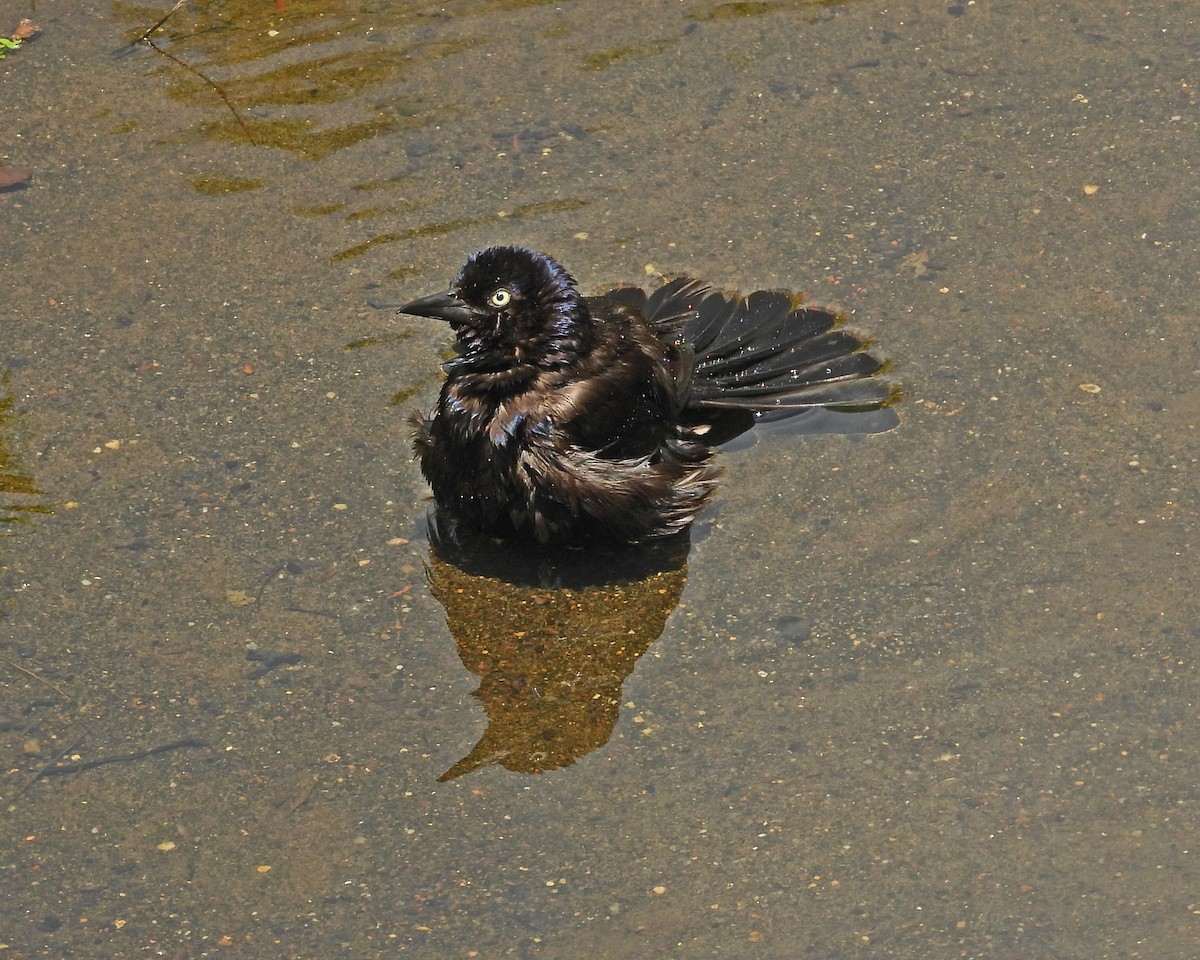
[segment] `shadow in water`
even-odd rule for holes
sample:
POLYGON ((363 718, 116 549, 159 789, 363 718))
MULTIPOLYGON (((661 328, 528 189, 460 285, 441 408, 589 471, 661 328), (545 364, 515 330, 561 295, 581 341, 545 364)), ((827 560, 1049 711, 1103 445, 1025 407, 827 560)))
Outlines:
POLYGON ((646 650, 659 637, 685 586, 688 534, 607 553, 593 550, 552 552, 480 539, 465 542, 440 536, 431 528, 429 580, 433 594, 442 604, 463 665, 481 679, 474 695, 483 704, 488 726, 472 750, 438 779, 446 781, 491 764, 522 773, 538 773, 567 766, 610 740, 622 700, 622 684, 646 650))

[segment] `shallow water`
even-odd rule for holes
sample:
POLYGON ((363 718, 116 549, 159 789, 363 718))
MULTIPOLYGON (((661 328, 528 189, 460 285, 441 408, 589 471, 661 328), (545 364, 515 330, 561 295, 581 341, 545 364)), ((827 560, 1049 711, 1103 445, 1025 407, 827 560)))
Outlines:
POLYGON ((0 361, 0 794, 5 812, 0 940, 11 956, 470 957, 1194 957, 1200 947, 1195 560, 1200 357, 1193 331, 1200 228, 1198 19, 1190 3, 774 3, 296 2, 189 3, 155 41, 216 85, 145 46, 113 56, 170 7, 48 0, 33 13, 44 32, 0 63, 5 163, 34 170, 29 187, 0 193, 6 285, 0 361), (659 272, 690 272, 727 287, 801 287, 875 335, 907 389, 900 428, 877 436, 771 437, 725 456, 726 484, 695 532, 686 565, 604 596, 546 583, 515 595, 439 562, 425 539, 426 488, 409 456, 407 412, 432 400, 449 334, 381 306, 443 288, 466 253, 491 242, 523 242, 558 255, 590 293, 659 272), (486 762, 439 782, 482 741, 486 762), (553 712, 548 684, 588 695, 553 712), (561 751, 521 737, 578 732, 561 751))

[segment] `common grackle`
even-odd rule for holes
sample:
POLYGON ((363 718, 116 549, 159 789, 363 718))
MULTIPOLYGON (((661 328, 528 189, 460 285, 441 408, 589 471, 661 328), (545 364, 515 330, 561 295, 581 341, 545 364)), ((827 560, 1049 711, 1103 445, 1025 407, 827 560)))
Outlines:
POLYGON ((521 246, 496 246, 474 253, 460 270, 449 291, 409 302, 398 312, 448 321, 456 336, 458 355, 443 365, 447 376, 430 418, 415 415, 415 450, 444 522, 494 536, 531 538, 543 544, 576 545, 596 539, 631 543, 684 530, 703 507, 718 478, 713 448, 764 419, 778 419, 820 407, 838 410, 879 409, 897 398, 897 389, 883 374, 887 364, 867 349, 869 341, 841 327, 839 315, 801 305, 800 297, 781 291, 758 291, 746 297, 717 291, 692 278, 675 278, 651 293, 625 287, 591 299, 580 295, 573 278, 552 258, 521 246))

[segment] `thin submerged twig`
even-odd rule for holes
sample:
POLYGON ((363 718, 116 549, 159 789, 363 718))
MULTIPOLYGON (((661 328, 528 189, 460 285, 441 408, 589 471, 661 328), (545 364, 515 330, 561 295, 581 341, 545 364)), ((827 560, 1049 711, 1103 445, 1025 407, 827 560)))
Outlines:
POLYGON ((97 718, 73 741, 66 747, 62 749, 42 766, 33 776, 11 799, 14 800, 20 797, 41 780, 54 765, 63 757, 75 750, 100 723, 107 717, 107 711, 97 718))
POLYGON ((178 0, 157 23, 150 27, 139 37, 132 44, 147 42, 150 35, 160 28, 173 14, 187 2, 187 0, 178 0))
POLYGON ((165 24, 170 17, 188 1, 186 0, 177 0, 174 4, 160 20, 131 42, 131 46, 139 44, 145 44, 198 77, 218 94, 229 110, 251 145, 258 146, 253 135, 234 105, 222 87, 201 71, 160 47, 151 39, 151 35, 165 24))
POLYGON ((67 700, 73 701, 75 699, 58 687, 58 686, 32 671, 27 669, 7 658, 0 655, 0 661, 15 669, 40 682, 67 700))
POLYGON ((40 773, 40 777, 45 777, 75 773, 114 763, 130 762, 173 750, 188 748, 206 748, 211 745, 199 737, 187 737, 154 747, 126 754, 115 755, 84 761, 45 768, 40 773))

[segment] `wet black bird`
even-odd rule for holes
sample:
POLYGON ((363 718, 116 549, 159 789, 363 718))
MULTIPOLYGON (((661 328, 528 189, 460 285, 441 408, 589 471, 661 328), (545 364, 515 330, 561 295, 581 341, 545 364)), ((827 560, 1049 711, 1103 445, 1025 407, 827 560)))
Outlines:
POLYGON ((544 544, 576 544, 597 539, 631 542, 669 535, 686 528, 704 506, 718 476, 713 448, 765 418, 777 419, 818 407, 842 410, 880 408, 895 399, 896 389, 883 374, 886 365, 859 335, 841 328, 838 315, 800 305, 800 298, 781 291, 760 291, 744 297, 717 291, 692 278, 675 278, 651 293, 625 287, 595 298, 581 296, 572 277, 551 257, 523 247, 497 246, 471 255, 447 292, 411 301, 399 312, 448 321, 456 336, 458 355, 444 365, 447 376, 430 418, 416 417, 415 449, 444 521, 494 536, 531 538, 544 544))

